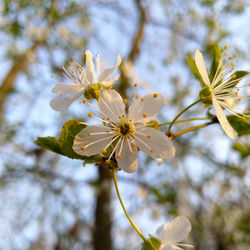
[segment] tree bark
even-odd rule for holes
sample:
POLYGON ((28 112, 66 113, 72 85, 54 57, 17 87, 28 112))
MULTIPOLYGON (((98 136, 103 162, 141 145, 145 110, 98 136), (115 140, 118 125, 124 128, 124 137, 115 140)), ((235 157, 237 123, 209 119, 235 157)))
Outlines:
POLYGON ((95 223, 92 237, 94 249, 97 250, 111 250, 113 249, 111 233, 112 226, 111 223, 112 218, 111 211, 111 202, 112 180, 112 174, 110 170, 104 165, 100 165, 98 168, 98 180, 97 193, 95 213, 95 223))

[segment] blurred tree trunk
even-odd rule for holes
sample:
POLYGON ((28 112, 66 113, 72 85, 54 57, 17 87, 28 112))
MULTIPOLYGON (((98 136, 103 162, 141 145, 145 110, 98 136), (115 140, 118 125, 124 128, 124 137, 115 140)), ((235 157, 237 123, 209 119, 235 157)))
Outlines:
POLYGON ((93 232, 92 236, 93 244, 95 250, 111 250, 113 249, 111 233, 111 229, 112 227, 111 222, 112 218, 111 211, 111 202, 112 180, 112 174, 110 170, 104 165, 100 165, 98 168, 98 174, 97 193, 95 213, 95 223, 93 232))

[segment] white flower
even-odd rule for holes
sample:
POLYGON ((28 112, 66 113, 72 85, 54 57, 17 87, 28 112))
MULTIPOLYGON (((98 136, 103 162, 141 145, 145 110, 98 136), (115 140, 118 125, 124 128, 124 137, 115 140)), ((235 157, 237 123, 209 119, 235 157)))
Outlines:
POLYGON ((125 106, 126 100, 123 100, 119 94, 114 90, 106 90, 102 92, 100 99, 100 113, 103 119, 94 116, 93 113, 89 113, 89 116, 96 118, 104 122, 108 126, 100 125, 93 125, 83 129, 81 132, 76 135, 73 146, 73 150, 77 153, 84 156, 89 156, 101 153, 106 153, 111 144, 113 144, 112 151, 106 163, 109 164, 112 157, 115 153, 115 158, 120 168, 127 172, 133 172, 137 170, 138 166, 137 151, 137 147, 155 159, 160 158, 167 158, 174 157, 175 153, 175 150, 171 143, 170 139, 163 133, 151 127, 146 126, 148 122, 157 115, 164 105, 164 97, 158 93, 151 93, 139 99, 134 99, 128 110, 128 113, 125 112, 125 106))
POLYGON ((189 220, 186 217, 182 216, 178 216, 171 222, 166 223, 157 230, 156 237, 161 241, 161 245, 160 250, 165 250, 184 249, 178 246, 192 247, 191 248, 194 246, 188 244, 184 244, 178 243, 187 237, 191 230, 191 224, 189 220))
POLYGON ((114 78, 109 78, 107 77, 116 71, 121 62, 121 58, 118 54, 116 65, 112 68, 107 69, 100 73, 100 59, 98 54, 96 57, 96 72, 95 70, 93 60, 93 55, 88 49, 85 53, 86 57, 86 69, 80 65, 75 61, 71 63, 67 71, 63 66, 64 73, 67 78, 72 82, 71 84, 59 83, 52 89, 52 92, 60 95, 62 97, 51 99, 50 105, 54 110, 59 111, 63 111, 69 107, 71 103, 80 97, 84 93, 87 88, 96 84, 100 84, 107 87, 113 84, 119 77, 117 74, 114 78))
POLYGON ((242 79, 236 79, 236 75, 232 75, 224 80, 223 78, 232 71, 234 64, 232 63, 224 65, 223 62, 225 56, 224 52, 221 58, 215 75, 211 83, 206 68, 201 52, 197 48, 195 55, 195 62, 199 72, 204 82, 208 87, 211 93, 212 103, 215 109, 216 115, 222 127, 225 132, 231 139, 235 139, 237 137, 237 133, 232 127, 229 123, 226 116, 222 110, 225 109, 234 115, 238 115, 239 111, 234 107, 235 103, 241 100, 238 96, 238 92, 234 93, 233 94, 233 90, 237 90, 237 82, 242 79))

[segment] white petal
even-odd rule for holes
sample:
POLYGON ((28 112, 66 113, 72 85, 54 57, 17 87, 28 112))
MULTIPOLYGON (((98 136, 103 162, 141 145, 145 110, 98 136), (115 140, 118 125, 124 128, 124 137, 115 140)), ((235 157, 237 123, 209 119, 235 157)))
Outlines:
POLYGON ((92 53, 88 50, 85 52, 86 58, 86 76, 90 84, 92 84, 96 83, 95 74, 93 59, 93 57, 92 53))
POLYGON ((161 94, 157 93, 150 93, 143 97, 138 99, 134 99, 130 107, 129 108, 129 113, 128 117, 136 123, 136 122, 141 123, 146 123, 148 122, 160 112, 164 105, 164 98, 161 94))
POLYGON ((195 56, 195 62, 201 76, 206 85, 211 85, 210 82, 206 68, 203 57, 201 53, 198 49, 196 49, 195 56))
POLYGON ((52 88, 52 93, 56 93, 60 95, 63 95, 76 93, 84 90, 82 89, 84 88, 82 84, 78 83, 74 84, 58 83, 58 85, 57 83, 53 89, 52 88))
POLYGON ((74 140, 73 149, 77 154, 85 156, 90 156, 101 153, 102 149, 106 147, 112 140, 113 136, 108 133, 105 132, 107 131, 111 131, 111 129, 105 126, 101 126, 97 127, 93 126, 91 126, 81 130, 76 136, 74 140), (85 150, 81 150, 82 145, 86 147, 85 150), (90 144, 93 143, 92 145, 88 146, 86 146, 90 144), (94 134, 96 133, 102 133, 100 134, 94 134), (91 135, 88 134, 91 133, 91 135))
POLYGON ((57 111, 61 112, 65 110, 77 99, 81 96, 83 92, 78 93, 78 92, 74 94, 66 97, 56 98, 52 99, 50 102, 50 104, 51 108, 57 111))
POLYGON ((100 75, 98 81, 99 83, 103 83, 101 82, 103 81, 111 74, 115 71, 116 71, 121 62, 121 58, 120 55, 118 55, 116 63, 116 65, 112 68, 104 70, 100 75))
POLYGON ((212 98, 212 102, 213 104, 215 109, 216 115, 225 133, 232 139, 238 138, 237 137, 237 133, 232 127, 229 123, 226 116, 223 111, 223 110, 218 102, 215 97, 212 98))
POLYGON ((181 241, 187 237, 191 230, 191 224, 189 220, 183 216, 179 216, 175 218, 174 221, 166 223, 162 228, 163 231, 160 235, 159 233, 160 238, 159 238, 162 242, 164 244, 170 244, 170 243, 174 245, 176 243, 181 241))
MULTIPOLYGON (((126 139, 123 144, 122 142, 120 145, 122 145, 122 150, 120 155, 121 157, 119 158, 116 156, 116 159, 120 168, 126 172, 129 173, 135 172, 138 168, 138 163, 137 150, 135 149, 133 149, 135 153, 133 155, 131 152, 126 139)), ((120 152, 120 146, 118 146, 116 152, 116 154, 119 154, 120 152)))
POLYGON ((113 83, 119 79, 120 75, 119 74, 117 75, 113 78, 108 78, 100 83, 104 84, 103 85, 107 87, 112 85, 113 83))
POLYGON ((120 122, 120 120, 119 116, 120 116, 124 115, 125 111, 125 103, 124 105, 123 100, 121 97, 119 93, 114 90, 106 90, 102 92, 100 99, 100 108, 101 114, 105 120, 109 120, 110 118, 110 121, 120 122))
POLYGON ((145 127, 146 128, 136 130, 136 132, 134 132, 134 136, 136 144, 140 149, 141 150, 149 155, 153 158, 158 159, 156 158, 161 158, 161 159, 174 157, 175 153, 175 149, 172 145, 171 141, 165 134, 160 131, 153 128, 145 127))

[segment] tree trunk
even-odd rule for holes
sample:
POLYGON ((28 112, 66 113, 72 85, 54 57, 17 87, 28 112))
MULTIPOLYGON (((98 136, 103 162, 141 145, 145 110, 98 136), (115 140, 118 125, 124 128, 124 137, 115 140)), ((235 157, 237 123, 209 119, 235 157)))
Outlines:
POLYGON ((111 222, 112 218, 111 211, 111 202, 112 180, 112 174, 110 170, 104 165, 99 165, 98 168, 98 180, 96 204, 95 213, 95 223, 93 232, 92 236, 93 244, 95 250, 112 250, 113 248, 112 244, 111 229, 111 222))

